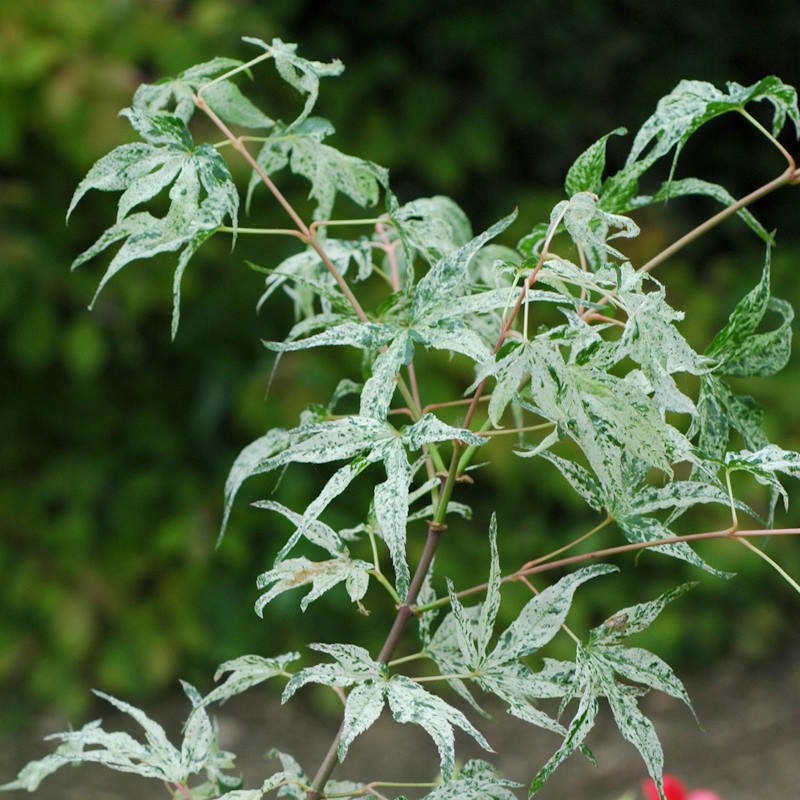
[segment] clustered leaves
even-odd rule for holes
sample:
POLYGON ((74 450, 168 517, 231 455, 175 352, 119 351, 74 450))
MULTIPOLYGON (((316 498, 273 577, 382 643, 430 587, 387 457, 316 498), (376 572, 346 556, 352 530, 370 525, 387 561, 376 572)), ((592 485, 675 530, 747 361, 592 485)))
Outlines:
POLYGON ((489 524, 488 578, 480 588, 441 584, 431 563, 439 542, 450 543, 446 520, 469 512, 452 498, 455 485, 468 480, 474 455, 490 435, 514 434, 514 450, 527 464, 556 469, 581 498, 628 542, 723 576, 674 531, 676 523, 689 508, 716 503, 737 512, 754 513, 732 493, 730 474, 743 471, 770 489, 772 500, 788 497, 778 475, 800 477, 800 456, 768 442, 760 409, 728 383, 729 378, 770 376, 786 365, 790 351, 792 308, 770 294, 771 235, 724 188, 697 178, 675 178, 680 151, 697 128, 723 113, 737 112, 774 142, 788 118, 800 130, 796 92, 772 76, 748 87, 681 81, 636 134, 624 166, 607 176, 606 144, 625 129, 608 132, 579 156, 566 175, 564 199, 513 248, 494 242, 516 218, 514 212, 476 236, 458 204, 441 196, 401 202, 391 191, 386 169, 335 149, 331 123, 314 115, 321 79, 342 73, 342 64, 306 61, 292 44, 247 38, 261 53, 246 63, 222 57, 188 69, 172 80, 140 87, 125 115, 142 141, 119 146, 95 164, 75 192, 68 215, 89 189, 120 192, 116 222, 72 264, 79 265, 119 243, 97 291, 131 261, 180 250, 174 280, 173 336, 178 329, 181 276, 194 253, 212 234, 237 235, 239 194, 220 149, 231 144, 254 168, 245 192, 271 190, 296 225, 300 250, 268 270, 261 304, 283 292, 297 319, 283 341, 264 343, 277 354, 323 347, 351 347, 362 353, 363 375, 343 378, 330 402, 304 410, 296 427, 270 430, 241 451, 227 478, 221 537, 242 483, 253 476, 315 465, 332 465, 315 499, 299 510, 269 498, 255 504, 288 520, 293 530, 259 580, 258 615, 277 597, 301 587, 300 611, 339 585, 362 613, 371 584, 384 589, 398 613, 378 657, 353 642, 309 644, 311 663, 294 670, 302 655, 244 656, 223 663, 215 679, 225 679, 205 696, 184 683, 192 708, 178 747, 142 712, 108 695, 100 695, 141 724, 145 741, 103 730, 99 721, 54 737, 62 742, 54 754, 27 766, 5 789, 36 789, 43 778, 67 763, 93 761, 163 781, 177 797, 259 800, 272 792, 291 798, 382 796, 379 781, 361 784, 331 780, 331 763, 311 780, 290 754, 273 753, 281 767, 258 788, 244 789, 232 774, 233 756, 219 749, 207 707, 273 678, 285 678, 284 703, 309 682, 332 687, 344 701, 343 725, 333 748, 341 761, 387 706, 395 721, 421 726, 438 748, 441 773, 425 800, 510 799, 515 787, 482 761, 455 762, 454 728, 464 730, 488 752, 492 745, 464 713, 427 686, 440 680, 481 714, 477 693, 501 699, 511 715, 561 736, 561 743, 532 780, 531 796, 576 749, 593 758, 584 742, 603 701, 608 703, 622 735, 636 747, 662 799, 663 754, 655 731, 637 701, 650 688, 692 704, 677 676, 657 655, 626 643, 690 587, 686 585, 619 611, 580 638, 565 626, 575 593, 584 583, 617 571, 610 563, 584 566, 535 592, 503 630, 496 629, 503 584, 545 570, 547 565, 502 576, 496 517, 489 524), (665 287, 624 255, 624 241, 640 233, 632 214, 644 206, 690 194, 711 196, 738 214, 768 245, 760 279, 702 354, 679 331, 683 314, 667 304, 665 287), (475 377, 459 423, 441 406, 424 407, 415 356, 435 350, 470 363, 475 377), (233 80, 268 59, 304 104, 290 123, 271 119, 248 99, 233 80), (275 190, 272 177, 285 169, 307 181, 314 212, 307 225, 275 190), (362 208, 384 203, 384 210, 363 222, 348 220, 353 238, 329 237, 331 215, 341 194, 362 208), (223 145, 195 144, 188 126, 199 107, 227 136, 223 145), (348 285, 369 280, 384 286, 384 301, 367 314, 348 285), (573 661, 555 661, 542 650, 564 630, 577 642, 573 661), (639 194, 642 176, 670 156, 669 176, 653 194, 639 194), (418 563, 409 558, 408 530, 426 520, 429 538, 418 563), (347 506, 348 488, 356 481, 373 481, 369 508, 347 506), (392 660, 407 624, 417 625, 421 649, 392 660), (335 501, 352 517, 352 527, 336 531, 323 517, 335 501), (768 101, 773 112, 771 133, 745 110, 754 101, 768 101), (252 156, 228 126, 246 129, 259 146, 252 156), (537 317, 543 308, 556 309, 557 323, 542 328, 537 317), (165 191, 170 205, 162 217, 140 208, 160 202, 165 191), (686 393, 686 374, 700 384, 695 396, 686 393), (470 606, 463 599, 477 593, 484 599, 470 606))

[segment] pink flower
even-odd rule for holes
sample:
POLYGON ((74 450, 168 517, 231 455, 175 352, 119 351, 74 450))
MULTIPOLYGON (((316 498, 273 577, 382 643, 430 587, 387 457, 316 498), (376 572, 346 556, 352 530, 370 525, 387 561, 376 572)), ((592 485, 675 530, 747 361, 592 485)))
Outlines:
MULTIPOLYGON (((669 774, 663 774, 663 781, 664 794, 668 800, 721 800, 720 796, 714 792, 706 789, 696 789, 691 791, 687 791, 683 783, 673 776, 669 774)), ((660 800, 658 792, 654 781, 648 779, 643 781, 641 785, 645 800, 660 800)))

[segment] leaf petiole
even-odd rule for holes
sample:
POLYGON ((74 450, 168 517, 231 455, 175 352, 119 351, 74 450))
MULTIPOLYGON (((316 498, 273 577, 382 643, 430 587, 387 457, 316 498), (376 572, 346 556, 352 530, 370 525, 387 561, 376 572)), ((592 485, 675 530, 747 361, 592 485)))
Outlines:
POLYGON ((746 547, 767 563, 800 595, 800 584, 796 581, 773 559, 762 550, 757 547, 744 537, 735 537, 746 547))
POLYGON ((252 67, 272 57, 272 51, 267 51, 240 65, 224 73, 205 84, 198 90, 198 95, 200 95, 209 88, 214 85, 228 79, 233 76, 242 72, 247 72, 252 67))

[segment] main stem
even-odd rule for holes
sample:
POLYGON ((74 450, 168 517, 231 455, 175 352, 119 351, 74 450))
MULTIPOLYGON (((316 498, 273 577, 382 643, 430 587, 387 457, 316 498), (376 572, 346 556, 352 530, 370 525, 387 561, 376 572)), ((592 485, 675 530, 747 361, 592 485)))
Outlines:
MULTIPOLYGON (((427 538, 404 602, 398 609, 394 621, 381 649, 377 660, 384 664, 388 663, 399 642, 404 629, 413 615, 413 609, 437 549, 440 539, 446 528, 444 523, 447 507, 455 486, 461 452, 464 446, 456 442, 446 478, 445 478, 434 518, 430 521, 427 538)), ((307 794, 307 800, 320 800, 323 796, 323 791, 336 765, 338 747, 342 736, 344 723, 342 723, 327 752, 312 782, 312 788, 307 794)))
MULTIPOLYGON (((409 620, 413 615, 413 608, 428 571, 445 528, 446 511, 460 470, 461 455, 465 448, 464 443, 456 442, 433 520, 429 524, 429 530, 423 552, 412 579, 405 601, 398 610, 395 619, 378 657, 378 661, 385 664, 391 657, 409 620)), ((555 220, 544 243, 537 264, 525 281, 516 303, 502 327, 493 353, 498 353, 527 297, 527 292, 536 281, 558 225, 555 220)), ((337 753, 343 730, 343 722, 313 780, 312 789, 307 795, 307 800, 321 800, 325 786, 335 768, 337 753)), ((468 429, 487 384, 484 379, 476 388, 466 412, 462 427, 468 429)))

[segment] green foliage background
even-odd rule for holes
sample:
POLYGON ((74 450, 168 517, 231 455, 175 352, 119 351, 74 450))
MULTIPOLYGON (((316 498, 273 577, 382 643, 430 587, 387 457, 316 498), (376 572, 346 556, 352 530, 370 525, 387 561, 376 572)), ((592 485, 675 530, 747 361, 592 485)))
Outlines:
MULTIPOLYGON (((169 344, 170 271, 151 264, 112 282, 91 314, 85 310, 99 276, 97 264, 69 275, 68 264, 111 220, 106 198, 91 195, 66 229, 63 216, 74 187, 94 160, 129 136, 127 122, 116 117, 137 86, 217 55, 242 56, 241 34, 299 42, 302 54, 322 60, 340 56, 348 68, 343 77, 324 86, 319 110, 336 124, 338 147, 390 167, 401 200, 432 193, 450 194, 467 210, 477 231, 519 205, 521 215, 507 242, 549 214, 570 163, 591 141, 619 125, 636 126, 681 77, 750 83, 771 72, 799 86, 795 33, 800 27, 800 4, 777 0, 752 24, 752 5, 736 0, 721 15, 712 5, 572 2, 558 6, 543 1, 390 3, 276 1, 60 0, 38 3, 8 0, 0 6, 0 347, 3 387, 0 394, 0 700, 6 725, 33 708, 53 704, 77 714, 89 700, 89 685, 131 698, 170 687, 178 675, 205 685, 218 662, 247 651, 294 647, 314 638, 382 636, 383 620, 337 614, 328 600, 309 612, 302 638, 293 619, 261 621, 251 612, 257 575, 275 553, 274 519, 246 506, 272 488, 263 482, 243 490, 222 548, 214 551, 227 469, 240 448, 274 424, 294 425, 297 408, 327 397, 344 368, 357 375, 358 363, 344 352, 309 366, 306 357, 286 356, 265 400, 272 360, 258 338, 281 338, 291 313, 274 302, 258 317, 254 308, 263 280, 243 262, 275 263, 261 242, 241 241, 232 256, 215 240, 201 250, 186 277, 181 331, 175 344, 169 344)), ((690 621, 665 612, 652 646, 667 659, 702 663, 728 654, 762 657, 796 633, 797 599, 742 548, 717 544, 701 552, 718 567, 739 571, 734 588, 701 576, 690 621)), ((484 558, 487 513, 500 504, 500 553, 506 569, 554 548, 592 523, 555 473, 533 483, 525 474, 528 462, 507 458, 482 475, 473 496, 478 525, 459 534, 458 560, 445 566, 457 584, 471 582, 464 567, 484 558)), ((672 305, 687 310, 689 340, 706 343, 740 296, 756 282, 764 254, 744 226, 731 221, 717 236, 663 267, 672 305)), ((756 186, 783 168, 771 148, 743 126, 727 121, 711 126, 685 152, 686 172, 724 183, 736 195, 756 186)), ((636 600, 645 580, 650 598, 681 577, 700 577, 679 565, 644 557, 609 587, 584 589, 574 624, 598 621, 607 610, 636 600)), ((797 198, 788 191, 754 209, 768 227, 779 227, 773 294, 799 304, 795 275, 800 251, 797 198)), ((752 390, 771 414, 769 434, 786 446, 798 448, 800 372, 795 358, 784 376, 752 390)), ((641 255, 654 252, 712 207, 677 201, 636 242, 641 255)), ((472 380, 454 363, 437 364, 437 385, 423 388, 430 399, 450 399, 472 380)), ((321 476, 293 471, 282 488, 298 506, 321 476)), ((797 576, 800 559, 795 541, 773 541, 770 552, 797 576)), ((262 197, 252 213, 281 219, 262 197)))

